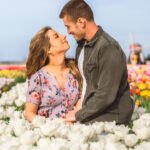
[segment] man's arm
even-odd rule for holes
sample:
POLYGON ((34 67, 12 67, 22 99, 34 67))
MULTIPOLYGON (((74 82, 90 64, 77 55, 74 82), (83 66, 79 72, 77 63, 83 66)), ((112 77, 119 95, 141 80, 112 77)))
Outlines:
POLYGON ((104 48, 103 47, 101 56, 99 56, 99 61, 100 71, 98 83, 98 87, 94 92, 92 96, 86 98, 86 104, 82 106, 82 109, 77 112, 76 115, 76 120, 81 122, 85 122, 90 120, 90 118, 98 113, 99 114, 102 112, 114 102, 116 98, 120 84, 126 65, 125 57, 123 53, 116 47, 116 48, 112 46, 108 46, 104 48))

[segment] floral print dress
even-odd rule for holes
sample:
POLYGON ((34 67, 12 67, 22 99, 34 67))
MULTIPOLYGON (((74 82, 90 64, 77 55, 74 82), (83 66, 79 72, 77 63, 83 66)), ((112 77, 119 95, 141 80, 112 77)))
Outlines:
POLYGON ((48 117, 51 119, 58 117, 63 117, 64 113, 67 113, 68 111, 73 109, 73 107, 79 99, 80 97, 79 85, 77 80, 74 77, 70 70, 66 77, 66 81, 64 89, 61 89, 55 76, 55 75, 52 74, 46 71, 46 70, 44 67, 42 68, 34 74, 33 74, 28 82, 28 88, 27 92, 26 101, 38 105, 38 115, 48 117))

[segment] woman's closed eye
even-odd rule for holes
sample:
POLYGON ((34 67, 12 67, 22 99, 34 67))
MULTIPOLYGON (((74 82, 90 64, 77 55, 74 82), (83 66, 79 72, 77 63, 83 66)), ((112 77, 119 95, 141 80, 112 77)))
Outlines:
POLYGON ((52 36, 55 38, 55 39, 59 37, 57 33, 52 36))

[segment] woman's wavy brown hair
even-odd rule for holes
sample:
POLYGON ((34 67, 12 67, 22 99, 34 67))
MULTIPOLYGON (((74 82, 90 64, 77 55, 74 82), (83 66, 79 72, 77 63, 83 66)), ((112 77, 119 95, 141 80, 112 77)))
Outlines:
POLYGON ((66 65, 69 69, 70 67, 71 72, 73 75, 76 80, 77 78, 78 84, 79 82, 79 87, 80 91, 82 91, 82 87, 83 83, 82 77, 77 66, 77 64, 74 59, 75 58, 67 58, 65 59, 66 65))
POLYGON ((28 78, 30 78, 32 74, 33 74, 39 70, 41 68, 49 63, 49 59, 47 53, 47 52, 50 48, 50 44, 49 39, 46 35, 47 31, 52 29, 49 27, 45 27, 41 29, 32 39, 30 43, 29 49, 29 53, 28 58, 26 64, 26 70, 27 68, 26 74, 28 78))
MULTIPOLYGON (((44 66, 48 64, 50 60, 49 59, 47 52, 50 50, 50 45, 49 38, 50 37, 46 36, 47 31, 53 29, 50 27, 44 27, 33 37, 30 43, 29 49, 29 53, 28 58, 26 64, 26 74, 28 78, 30 78, 32 74, 33 74, 43 67, 44 66)), ((72 58, 65 58, 65 63, 67 67, 69 67, 73 75, 78 81, 79 85, 79 88, 81 91, 82 87, 82 78, 74 59, 72 58)))

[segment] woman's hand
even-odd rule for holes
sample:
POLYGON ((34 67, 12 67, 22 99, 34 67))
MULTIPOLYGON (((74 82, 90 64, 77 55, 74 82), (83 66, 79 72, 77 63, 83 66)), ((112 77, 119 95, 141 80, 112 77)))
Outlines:
POLYGON ((64 117, 63 120, 65 120, 67 122, 75 122, 76 121, 75 116, 76 110, 71 110, 73 111, 69 111, 64 117))
POLYGON ((73 110, 67 112, 69 113, 65 114, 64 118, 62 119, 64 120, 70 124, 71 124, 76 121, 75 114, 75 113, 81 109, 81 102, 79 99, 75 106, 73 110))
POLYGON ((75 109, 77 109, 77 111, 81 109, 81 104, 82 106, 81 101, 80 99, 79 99, 74 108, 75 109))

